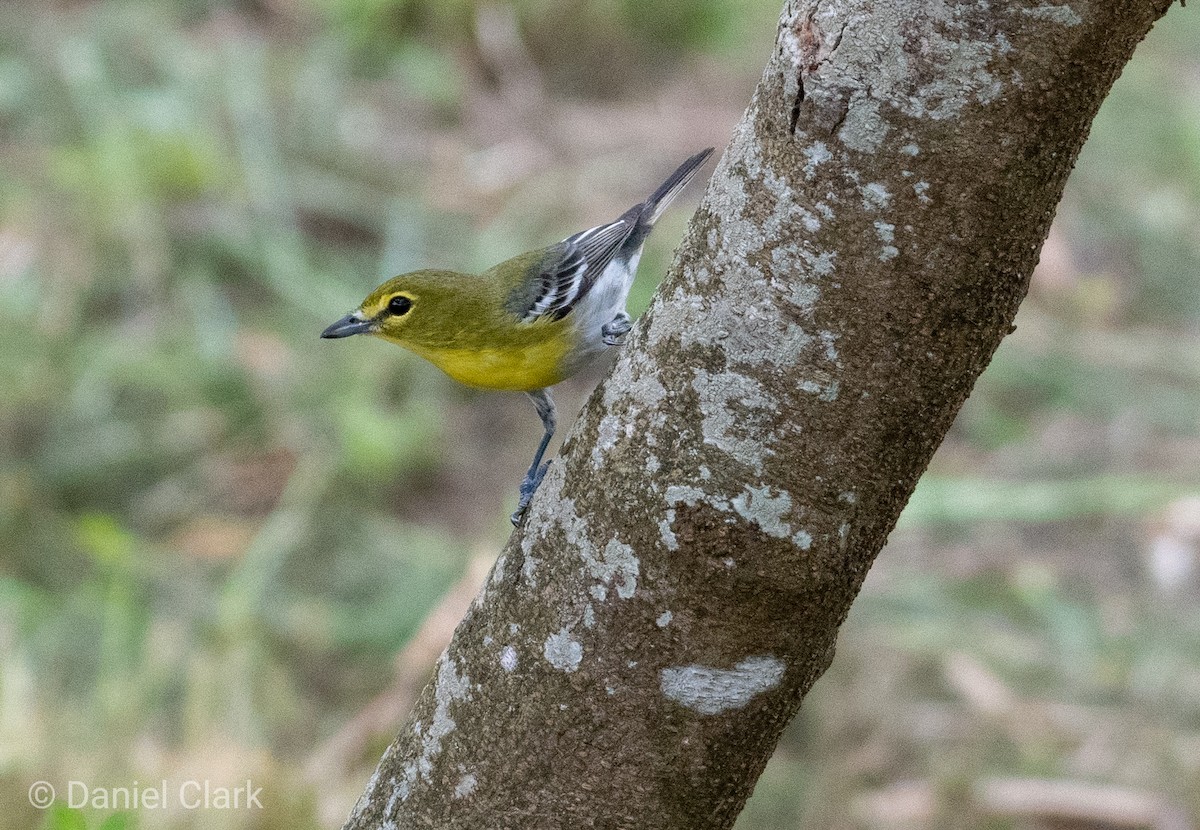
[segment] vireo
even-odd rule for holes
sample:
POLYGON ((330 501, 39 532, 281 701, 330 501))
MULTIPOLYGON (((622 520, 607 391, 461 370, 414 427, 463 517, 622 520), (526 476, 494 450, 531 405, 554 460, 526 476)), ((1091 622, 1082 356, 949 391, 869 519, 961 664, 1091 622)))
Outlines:
POLYGON ((711 147, 687 159, 649 198, 629 209, 616 220, 575 234, 556 244, 513 257, 475 276, 445 270, 421 270, 391 278, 370 293, 357 309, 323 330, 321 338, 340 338, 358 334, 372 334, 400 345, 431 362, 455 380, 475 387, 526 392, 535 405, 545 431, 519 491, 519 501, 511 521, 517 525, 550 464, 541 460, 556 429, 556 410, 548 388, 570 376, 607 347, 618 345, 632 326, 625 305, 646 237, 664 210, 693 177, 712 152, 711 147))

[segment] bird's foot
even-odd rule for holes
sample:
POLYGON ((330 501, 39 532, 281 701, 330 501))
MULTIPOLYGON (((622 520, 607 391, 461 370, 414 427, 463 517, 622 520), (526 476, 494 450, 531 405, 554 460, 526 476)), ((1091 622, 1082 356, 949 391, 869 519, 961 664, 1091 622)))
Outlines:
POLYGON ((533 495, 544 478, 550 465, 551 461, 547 461, 535 470, 531 470, 519 487, 519 498, 517 508, 509 519, 515 527, 519 524, 531 500, 533 495))
POLYGON ((622 311, 608 323, 601 326, 601 331, 603 343, 608 346, 613 346, 620 345, 623 341, 626 334, 631 330, 632 326, 631 318, 622 311))

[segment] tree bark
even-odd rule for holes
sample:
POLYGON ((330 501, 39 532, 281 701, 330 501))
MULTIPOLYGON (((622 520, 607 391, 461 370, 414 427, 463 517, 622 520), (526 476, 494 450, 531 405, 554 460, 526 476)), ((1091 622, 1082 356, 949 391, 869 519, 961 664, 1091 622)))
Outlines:
POLYGON ((929 0, 789 0, 782 13, 776 48, 659 294, 577 422, 519 531, 515 532, 399 736, 386 752, 346 828, 726 828, 731 826, 802 697, 830 663, 839 625, 933 452, 1012 322, 1071 167, 1101 101, 1139 41, 1170 4, 1167 0, 1072 0, 1062 3, 960 3, 929 0))

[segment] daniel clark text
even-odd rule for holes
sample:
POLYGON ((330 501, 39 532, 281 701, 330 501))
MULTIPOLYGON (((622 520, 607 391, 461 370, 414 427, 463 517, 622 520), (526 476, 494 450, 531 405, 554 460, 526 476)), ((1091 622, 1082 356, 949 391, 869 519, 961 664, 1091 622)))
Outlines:
POLYGON ((67 803, 70 808, 88 808, 106 810, 145 810, 164 809, 211 810, 262 809, 262 788, 253 785, 250 779, 237 786, 216 785, 206 780, 187 780, 177 784, 163 780, 155 784, 133 782, 132 786, 90 786, 85 782, 72 780, 68 784, 67 803))

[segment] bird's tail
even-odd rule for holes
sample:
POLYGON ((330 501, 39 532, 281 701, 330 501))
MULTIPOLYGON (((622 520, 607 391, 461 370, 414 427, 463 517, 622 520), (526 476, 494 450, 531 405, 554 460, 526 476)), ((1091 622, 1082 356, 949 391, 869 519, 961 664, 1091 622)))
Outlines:
POLYGON ((648 227, 653 225, 677 195, 682 191, 713 152, 713 148, 707 148, 684 161, 640 207, 639 224, 648 227))

